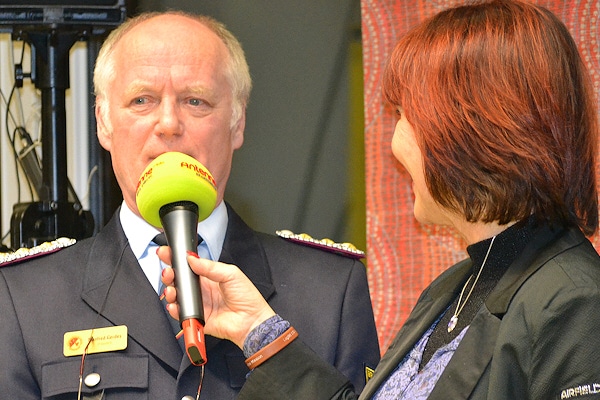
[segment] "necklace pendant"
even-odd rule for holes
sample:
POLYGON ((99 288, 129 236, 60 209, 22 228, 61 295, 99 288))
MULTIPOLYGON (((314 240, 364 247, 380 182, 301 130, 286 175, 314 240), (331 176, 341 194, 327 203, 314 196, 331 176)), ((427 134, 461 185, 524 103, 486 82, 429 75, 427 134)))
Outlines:
POLYGON ((455 327, 456 327, 458 320, 458 319, 457 315, 453 315, 450 320, 447 327, 448 331, 448 333, 452 332, 455 327))

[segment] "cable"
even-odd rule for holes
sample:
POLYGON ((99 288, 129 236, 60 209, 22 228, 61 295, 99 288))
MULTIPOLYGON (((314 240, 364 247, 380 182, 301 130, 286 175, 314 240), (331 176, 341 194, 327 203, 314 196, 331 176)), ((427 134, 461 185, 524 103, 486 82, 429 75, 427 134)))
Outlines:
POLYGON ((9 116, 15 126, 18 125, 14 116, 10 110, 8 101, 0 87, 0 96, 4 102, 6 107, 7 107, 6 118, 6 123, 8 123, 8 118, 9 116))
MULTIPOLYGON (((6 115, 5 119, 6 125, 5 127, 8 140, 11 145, 14 157, 15 169, 16 172, 15 175, 17 186, 17 203, 20 203, 21 195, 20 182, 20 178, 18 166, 18 156, 15 145, 16 129, 15 130, 12 137, 11 137, 9 124, 8 120, 8 116, 11 115, 10 110, 10 106, 12 99, 14 93, 16 89, 16 85, 13 85, 7 103, 6 115)), ((10 234, 10 225, 8 230, 2 237, 2 242, 8 238, 10 234)), ((14 123, 17 121, 13 119, 14 123)))
POLYGON ((39 159, 35 148, 40 145, 39 141, 35 143, 25 128, 21 127, 17 127, 13 136, 13 138, 16 142, 17 131, 21 142, 21 149, 18 153, 18 160, 21 167, 24 172, 29 189, 31 198, 34 199, 36 194, 39 198, 39 191, 42 185, 42 171, 39 159))
MULTIPOLYGON (((15 143, 16 131, 16 127, 12 137, 10 133, 10 128, 8 122, 8 118, 6 118, 6 131, 9 143, 10 142, 13 153, 15 166, 17 186, 17 203, 20 203, 21 198, 20 181, 20 177, 18 171, 18 155, 16 149, 15 143)), ((8 113, 13 96, 16 89, 16 85, 13 85, 8 99, 7 112, 8 113)))
POLYGON ((85 191, 83 198, 82 196, 81 204, 83 205, 84 202, 89 201, 90 197, 90 194, 92 186, 92 180, 94 176, 98 171, 98 165, 94 165, 92 169, 90 171, 88 175, 88 177, 86 185, 86 193, 85 191))
MULTIPOLYGON (((13 151, 15 174, 16 183, 17 203, 21 203, 21 186, 19 164, 19 157, 16 146, 17 134, 18 130, 23 129, 23 124, 18 122, 16 117, 11 110, 11 106, 14 98, 19 98, 16 101, 17 108, 22 121, 25 121, 23 107, 19 105, 21 104, 17 83, 15 79, 9 95, 7 99, 5 95, 0 89, 1 96, 6 106, 5 119, 5 128, 7 137, 13 151), (12 135, 10 126, 11 122, 15 126, 12 135)), ((14 43, 12 40, 13 48, 9 53, 9 58, 11 65, 16 65, 13 59, 14 47, 14 43)), ((21 48, 20 60, 19 63, 22 64, 25 53, 25 42, 21 48)), ((2 237, 2 242, 8 238, 10 234, 10 226, 7 231, 2 237)), ((30 184, 28 185, 33 199, 33 190, 30 184)))

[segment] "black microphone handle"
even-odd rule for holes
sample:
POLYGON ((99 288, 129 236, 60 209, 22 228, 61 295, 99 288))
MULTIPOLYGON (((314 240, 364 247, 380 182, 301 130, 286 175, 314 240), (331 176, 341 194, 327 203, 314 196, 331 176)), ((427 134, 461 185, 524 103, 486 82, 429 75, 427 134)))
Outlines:
POLYGON ((179 322, 192 318, 197 319, 203 326, 205 322, 203 310, 203 305, 198 276, 191 269, 187 261, 187 251, 197 253, 198 241, 197 229, 198 219, 198 207, 195 203, 187 201, 166 204, 160 208, 159 213, 168 245, 171 249, 172 255, 172 266, 175 271, 175 282, 179 307, 179 322))

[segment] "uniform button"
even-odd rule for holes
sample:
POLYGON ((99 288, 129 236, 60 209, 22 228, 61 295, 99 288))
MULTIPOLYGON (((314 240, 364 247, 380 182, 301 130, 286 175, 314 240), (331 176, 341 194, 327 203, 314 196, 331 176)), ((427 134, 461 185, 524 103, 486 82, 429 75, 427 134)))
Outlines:
POLYGON ((95 387, 100 382, 101 378, 99 374, 97 373, 89 373, 84 379, 84 384, 88 387, 95 387))
POLYGON ((181 398, 183 399, 180 400, 193 400, 195 399, 191 396, 187 395, 181 398))

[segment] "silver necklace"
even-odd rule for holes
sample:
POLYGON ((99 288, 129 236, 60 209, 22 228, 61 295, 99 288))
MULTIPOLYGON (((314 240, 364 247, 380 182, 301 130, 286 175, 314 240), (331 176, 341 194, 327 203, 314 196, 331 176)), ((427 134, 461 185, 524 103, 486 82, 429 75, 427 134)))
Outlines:
POLYGON ((491 240, 490 244, 488 248, 481 267, 478 272, 475 278, 474 282, 469 291, 464 301, 461 306, 461 301, 465 290, 471 280, 472 274, 469 278, 463 287, 459 296, 457 304, 456 309, 448 324, 447 328, 449 333, 453 331, 457 324, 459 315, 463 309, 472 293, 474 288, 477 283, 489 255, 496 236, 493 236, 491 240))

